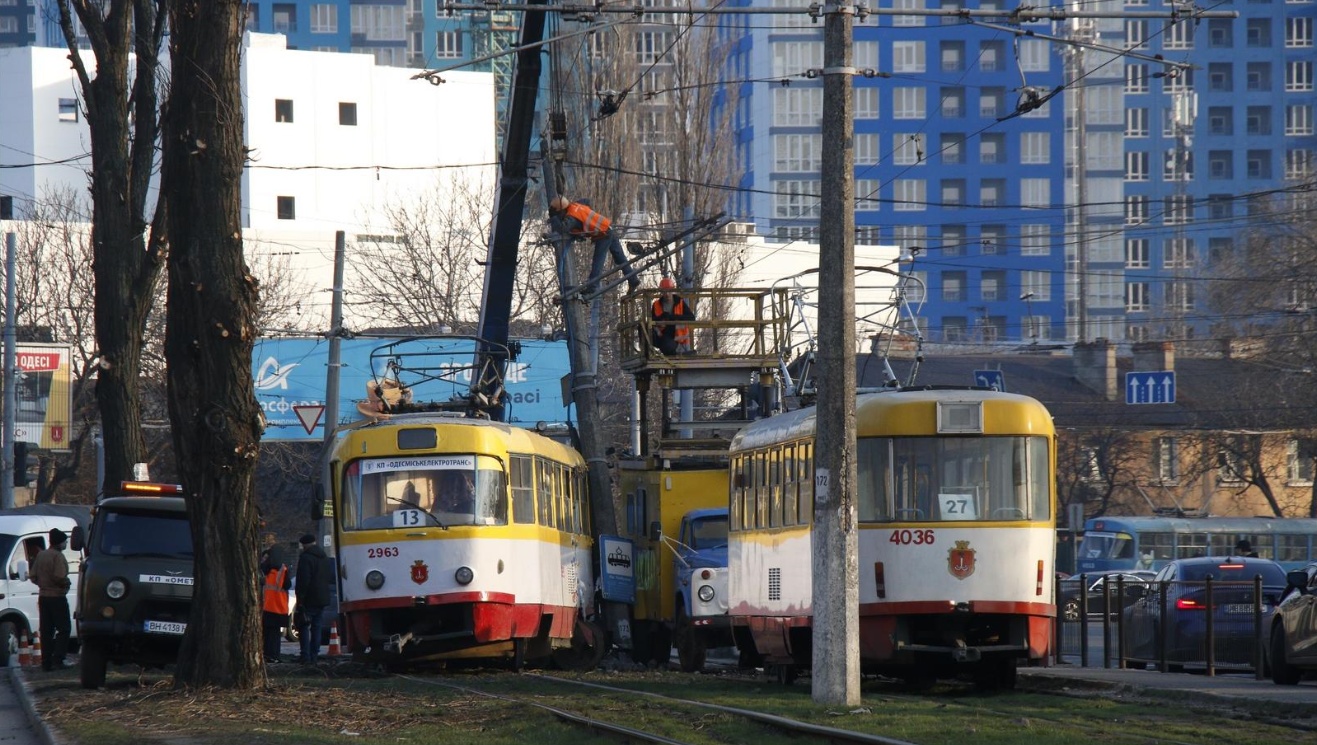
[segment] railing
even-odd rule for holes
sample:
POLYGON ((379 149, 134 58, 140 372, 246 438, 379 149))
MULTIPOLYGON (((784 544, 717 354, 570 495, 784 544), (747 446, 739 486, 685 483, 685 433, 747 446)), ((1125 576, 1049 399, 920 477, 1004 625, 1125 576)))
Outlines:
POLYGON ((679 351, 677 357, 666 355, 652 345, 653 332, 660 325, 653 321, 651 307, 662 295, 658 289, 645 289, 623 299, 618 327, 622 368, 627 371, 669 367, 675 364, 688 367, 710 364, 722 366, 776 367, 778 351, 785 348, 791 308, 788 289, 736 288, 694 289, 683 288, 676 293, 695 309, 696 319, 679 324, 691 328, 692 349, 679 351))

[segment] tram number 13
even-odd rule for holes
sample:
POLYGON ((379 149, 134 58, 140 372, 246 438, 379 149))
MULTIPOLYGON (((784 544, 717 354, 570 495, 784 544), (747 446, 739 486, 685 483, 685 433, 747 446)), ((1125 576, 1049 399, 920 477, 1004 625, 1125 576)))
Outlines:
POLYGON ((903 529, 899 530, 893 530, 889 538, 889 542, 898 545, 932 545, 935 541, 935 531, 931 529, 918 530, 903 529))

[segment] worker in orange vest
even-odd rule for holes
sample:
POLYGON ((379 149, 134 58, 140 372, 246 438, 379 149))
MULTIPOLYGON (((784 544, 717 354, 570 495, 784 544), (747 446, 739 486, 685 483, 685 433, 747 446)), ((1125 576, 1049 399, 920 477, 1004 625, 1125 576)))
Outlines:
POLYGON ((557 196, 550 201, 550 221, 556 232, 569 234, 574 237, 592 239, 594 248, 591 270, 585 289, 586 294, 594 292, 602 275, 607 256, 611 255, 615 265, 624 271, 631 293, 639 288, 640 283, 625 254, 620 242, 611 229, 611 221, 606 217, 594 211, 585 203, 572 201, 563 196, 557 196))
POLYGON ((282 559, 282 553, 278 546, 272 546, 267 549, 262 558, 260 569, 264 578, 262 590, 262 610, 263 656, 267 663, 279 662, 282 631, 284 626, 289 623, 290 603, 288 592, 292 585, 292 579, 287 566, 282 559))
POLYGON ((652 332, 652 343, 657 350, 666 355, 691 352, 690 329, 688 325, 676 323, 676 321, 689 321, 695 318, 693 308, 680 296, 675 293, 675 282, 670 277, 665 277, 660 281, 659 288, 662 295, 652 303, 651 314, 653 323, 652 332))

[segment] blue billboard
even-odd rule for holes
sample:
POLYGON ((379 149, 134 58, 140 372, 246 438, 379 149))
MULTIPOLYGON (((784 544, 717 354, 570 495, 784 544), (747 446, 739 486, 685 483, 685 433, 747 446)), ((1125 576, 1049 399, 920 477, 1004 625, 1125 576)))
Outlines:
MULTIPOLYGON (((475 342, 468 338, 353 338, 340 341, 339 425, 365 418, 358 409, 378 379, 385 377, 391 365, 401 368, 400 381, 411 388, 414 402, 450 401, 465 395, 470 384, 470 360, 474 358, 475 342), (425 374, 414 377, 408 375, 409 359, 428 366, 425 374), (451 360, 435 367, 437 358, 451 360)), ((256 396, 267 418, 264 441, 323 441, 329 342, 326 338, 279 338, 258 340, 253 352, 253 374, 256 396)), ((566 341, 520 340, 520 354, 508 366, 504 382, 508 394, 507 421, 528 426, 539 422, 563 422, 569 418, 562 396, 562 379, 571 371, 566 341)))

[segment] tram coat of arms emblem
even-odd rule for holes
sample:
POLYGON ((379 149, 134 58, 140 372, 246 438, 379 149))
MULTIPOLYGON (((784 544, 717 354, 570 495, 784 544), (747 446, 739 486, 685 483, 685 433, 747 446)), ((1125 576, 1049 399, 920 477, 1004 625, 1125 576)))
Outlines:
POLYGON ((428 579, 428 567, 423 560, 417 559, 410 568, 410 575, 413 582, 419 585, 425 583, 428 579))
POLYGON ((955 541, 954 547, 948 551, 948 571, 953 577, 963 580, 974 573, 976 553, 975 549, 970 548, 969 541, 955 541))

